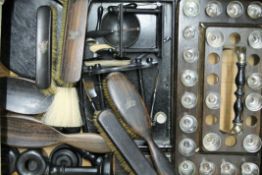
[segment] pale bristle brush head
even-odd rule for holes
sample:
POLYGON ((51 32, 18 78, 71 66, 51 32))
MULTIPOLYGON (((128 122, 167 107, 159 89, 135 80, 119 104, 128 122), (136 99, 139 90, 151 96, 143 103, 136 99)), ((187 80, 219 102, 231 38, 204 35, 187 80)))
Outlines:
POLYGON ((51 126, 58 127, 81 127, 83 124, 79 106, 79 101, 77 92, 76 88, 69 88, 57 87, 56 90, 56 94, 54 97, 53 101, 48 110, 44 115, 42 119, 43 123, 44 123, 51 126))
MULTIPOLYGON (((133 110, 133 112, 129 112, 126 114, 131 114, 131 113, 137 117, 138 116, 144 115, 143 111, 147 111, 143 102, 141 102, 141 105, 136 103, 136 101, 140 101, 140 95, 134 90, 129 91, 131 90, 129 89, 135 89, 135 88, 126 78, 123 74, 118 72, 113 72, 115 73, 111 73, 104 79, 103 84, 103 86, 104 94, 110 107, 113 111, 117 118, 133 139, 134 138, 141 138, 141 135, 131 127, 130 126, 126 120, 126 119, 129 117, 124 118, 123 119, 123 114, 125 110, 133 110), (119 94, 116 96, 121 98, 117 99, 116 100, 114 93, 119 94), (143 110, 138 110, 137 111, 136 106, 143 109, 143 110), (122 84, 123 80, 129 84, 122 84), (127 94, 131 92, 131 93, 136 92, 133 94, 127 94), (132 98, 136 98, 135 102, 132 98), (142 115, 140 112, 142 111, 142 115)), ((139 117, 141 118, 143 123, 146 123, 148 129, 149 126, 150 128, 151 122, 150 124, 149 118, 139 117)), ((131 116, 128 118, 133 118, 133 116, 131 116)))
MULTIPOLYGON (((56 127, 66 128, 70 128, 81 127, 83 124, 82 117, 80 111, 79 100, 77 91, 73 84, 64 83, 61 79, 61 66, 63 61, 62 56, 63 58, 63 54, 65 39, 65 30, 67 23, 68 10, 68 6, 69 0, 59 0, 63 7, 61 27, 61 31, 57 32, 58 22, 57 15, 54 15, 54 20, 52 34, 52 41, 56 44, 53 44, 52 53, 53 58, 52 63, 52 78, 53 80, 51 86, 51 92, 55 94, 53 101, 48 110, 43 116, 42 120, 45 124, 56 127), (55 37, 59 35, 60 37, 58 42, 57 37, 55 37)), ((57 13, 52 13, 55 14, 57 13)))

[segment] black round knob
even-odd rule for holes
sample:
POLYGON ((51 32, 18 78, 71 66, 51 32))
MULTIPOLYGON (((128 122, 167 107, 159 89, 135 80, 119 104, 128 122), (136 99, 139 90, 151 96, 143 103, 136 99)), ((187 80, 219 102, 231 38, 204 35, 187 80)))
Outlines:
POLYGON ((3 175, 9 175, 13 173, 16 169, 16 161, 19 155, 19 153, 17 149, 15 148, 4 145, 2 145, 1 152, 1 167, 3 175))
POLYGON ((151 57, 149 57, 146 59, 147 63, 152 63, 153 62, 153 58, 151 57))
POLYGON ((74 167, 81 166, 82 162, 80 154, 72 148, 66 145, 60 145, 54 149, 50 155, 50 161, 52 165, 59 166, 70 167, 74 167))
POLYGON ((102 68, 101 64, 95 64, 94 68, 95 66, 95 69, 101 69, 102 68))
POLYGON ((113 154, 106 154, 104 157, 102 166, 101 170, 102 168, 102 172, 101 175, 112 175, 113 173, 113 154))
POLYGON ((98 157, 94 154, 91 153, 87 151, 79 150, 80 155, 81 153, 82 158, 87 159, 89 162, 90 160, 90 162, 93 166, 98 165, 97 163, 97 159, 100 157, 98 157))
POLYGON ((102 164, 104 160, 103 156, 98 156, 100 157, 97 157, 95 161, 95 165, 97 165, 97 166, 102 164))
POLYGON ((111 154, 107 155, 105 155, 101 164, 97 166, 87 167, 72 167, 56 166, 52 166, 48 168, 48 174, 51 175, 90 175, 112 175, 113 173, 113 155, 111 154))
POLYGON ((87 70, 90 71, 92 71, 94 68, 94 66, 87 66, 87 70))
POLYGON ((135 58, 135 63, 140 64, 142 61, 140 58, 135 58))
POLYGON ((35 150, 29 150, 20 155, 17 161, 17 165, 16 165, 18 173, 21 175, 43 175, 47 167, 46 158, 43 157, 39 151, 35 150))

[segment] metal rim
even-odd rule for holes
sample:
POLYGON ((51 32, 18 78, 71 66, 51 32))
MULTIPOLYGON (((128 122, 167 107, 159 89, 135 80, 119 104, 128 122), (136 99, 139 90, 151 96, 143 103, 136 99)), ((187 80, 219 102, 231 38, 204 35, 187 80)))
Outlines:
MULTIPOLYGON (((109 20, 109 21, 115 18, 116 20, 118 17, 118 13, 112 12, 107 12, 109 13, 105 14, 102 20, 101 25, 101 30, 111 30, 108 28, 109 26, 106 21, 109 20)), ((126 21, 124 20, 130 18, 132 19, 132 23, 130 23, 138 28, 141 29, 139 20, 138 19, 136 15, 132 14, 124 14, 123 21, 126 21)), ((138 39, 140 34, 140 30, 136 33, 135 32, 135 36, 133 40, 126 40, 129 42, 125 44, 123 40, 123 47, 129 47, 136 43, 138 39)), ((103 38, 106 43, 115 47, 118 47, 119 45, 119 39, 118 42, 114 42, 110 41, 107 37, 103 37, 103 38)), ((116 22, 118 23, 118 20, 114 21, 111 23, 116 22)), ((119 29, 119 24, 117 24, 117 25, 119 29)))

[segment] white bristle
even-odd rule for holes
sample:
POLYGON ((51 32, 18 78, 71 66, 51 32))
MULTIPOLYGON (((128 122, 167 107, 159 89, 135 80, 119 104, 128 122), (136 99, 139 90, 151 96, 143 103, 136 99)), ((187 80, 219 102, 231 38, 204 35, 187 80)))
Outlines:
POLYGON ((43 123, 44 123, 51 126, 58 127, 79 127, 83 125, 83 124, 79 107, 79 101, 77 92, 75 88, 69 88, 57 87, 55 96, 54 97, 53 101, 48 110, 44 115, 42 119, 43 123))

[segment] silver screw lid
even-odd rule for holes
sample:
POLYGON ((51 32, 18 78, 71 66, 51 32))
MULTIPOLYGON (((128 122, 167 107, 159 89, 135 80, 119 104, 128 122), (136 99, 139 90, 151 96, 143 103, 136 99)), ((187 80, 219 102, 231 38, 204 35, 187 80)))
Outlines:
POLYGON ((258 73, 253 73, 248 77, 247 82, 248 85, 251 89, 256 90, 260 90, 262 87, 262 74, 258 73))
POLYGON ((184 60, 189 63, 193 63, 198 60, 199 56, 199 54, 197 50, 193 48, 189 48, 189 49, 184 50, 183 55, 184 60))
POLYGON ((250 162, 246 162, 242 164, 241 167, 241 175, 259 175, 259 170, 258 166, 254 163, 250 162))
POLYGON ((236 168, 235 167, 231 162, 223 161, 220 167, 221 175, 235 175, 236 172, 236 168))
POLYGON ((209 17, 216 17, 222 14, 223 9, 222 4, 218 1, 210 1, 209 3, 208 1, 206 8, 206 12, 209 17))
POLYGON ((262 17, 262 3, 257 1, 253 2, 252 2, 248 5, 247 12, 248 16, 252 19, 258 19, 262 17))
POLYGON ((195 107, 197 102, 196 95, 193 93, 189 92, 185 92, 182 97, 181 100, 181 102, 183 106, 184 107, 188 109, 191 109, 195 107))
POLYGON ((163 124, 166 123, 167 119, 167 117, 166 113, 162 112, 157 112, 154 117, 155 121, 159 124, 163 124))
POLYGON ((219 109, 220 105, 220 100, 218 94, 213 92, 210 92, 207 96, 205 100, 207 107, 211 109, 219 109))
POLYGON ((183 7, 183 11, 185 15, 185 16, 190 17, 194 17, 199 15, 200 11, 200 5, 198 0, 186 0, 183 7))
POLYGON ((203 160, 200 164, 200 166, 199 171, 200 175, 213 175, 215 172, 215 165, 214 163, 209 161, 203 160))
POLYGON ((248 110, 252 111, 256 112, 254 111, 259 111, 262 107, 262 98, 261 94, 257 93, 251 93, 246 97, 245 102, 245 104, 248 109, 248 110))
POLYGON ((178 169, 179 175, 195 175, 196 170, 196 166, 195 165, 192 161, 188 160, 184 160, 186 161, 181 162, 179 165, 178 169))
POLYGON ((184 71, 181 76, 181 80, 184 86, 189 87, 193 87, 195 84, 196 86, 196 84, 198 80, 198 76, 196 72, 192 70, 188 70, 188 69, 184 71))
POLYGON ((255 49, 261 49, 262 47, 262 30, 256 30, 252 32, 251 32, 248 37, 248 42, 250 46, 251 47, 255 49))
POLYGON ((206 35, 206 39, 208 44, 212 47, 216 48, 221 47, 224 45, 224 36, 222 32, 218 31, 208 31, 206 35))
POLYGON ((221 138, 218 134, 214 133, 208 133, 204 136, 203 140, 203 144, 204 148, 208 151, 217 151, 221 146, 221 138))
POLYGON ((259 136, 254 134, 250 134, 246 136, 243 141, 243 146, 246 151, 250 153, 254 153, 258 152, 261 148, 262 144, 261 140, 259 136))
POLYGON ((242 16, 242 15, 244 12, 244 8, 241 2, 239 1, 234 1, 230 2, 227 6, 227 12, 228 16, 230 16, 232 18, 237 18, 241 16, 242 16))
POLYGON ((179 152, 184 156, 188 157, 193 155, 194 154, 195 154, 196 147, 196 143, 194 142, 195 141, 189 138, 185 138, 181 140, 178 147, 179 152))
POLYGON ((196 34, 196 30, 195 27, 191 26, 188 26, 184 29, 183 34, 184 38, 187 40, 193 39, 194 38, 196 34))
POLYGON ((197 129, 198 123, 195 117, 191 115, 184 115, 180 120, 179 125, 181 130, 185 133, 194 133, 197 129))

